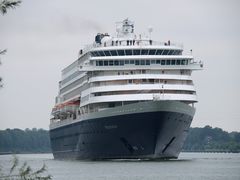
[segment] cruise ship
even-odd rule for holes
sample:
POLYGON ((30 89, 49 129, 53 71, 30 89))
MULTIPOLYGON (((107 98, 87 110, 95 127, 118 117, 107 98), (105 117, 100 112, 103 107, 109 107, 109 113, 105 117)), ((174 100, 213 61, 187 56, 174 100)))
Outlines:
POLYGON ((197 101, 197 97, 193 82, 191 75, 193 70, 200 70, 204 67, 202 61, 195 61, 191 52, 187 53, 183 53, 183 44, 172 43, 169 39, 165 42, 154 41, 151 37, 152 28, 149 28, 149 35, 138 35, 134 33, 134 23, 126 18, 123 22, 117 22, 116 33, 115 37, 105 33, 100 33, 93 37, 93 43, 80 50, 78 59, 62 70, 62 78, 59 84, 59 91, 55 101, 55 105, 52 111, 50 122, 50 138, 53 155, 55 159, 97 160, 114 159, 147 159, 152 160, 177 158, 180 152, 189 130, 195 111, 194 105, 197 101))

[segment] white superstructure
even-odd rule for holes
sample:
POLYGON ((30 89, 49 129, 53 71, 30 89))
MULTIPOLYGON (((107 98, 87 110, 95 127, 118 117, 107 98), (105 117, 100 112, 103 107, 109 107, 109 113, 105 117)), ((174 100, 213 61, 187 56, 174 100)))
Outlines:
POLYGON ((79 58, 62 71, 62 79, 59 83, 59 93, 56 99, 56 105, 53 109, 53 122, 69 119, 76 119, 87 113, 96 112, 106 109, 142 101, 150 101, 173 100, 184 102, 192 106, 197 100, 196 92, 194 86, 191 76, 193 70, 202 69, 203 65, 201 62, 196 62, 191 54, 187 55, 183 55, 183 46, 179 44, 175 44, 169 41, 165 42, 157 42, 148 37, 134 34, 134 23, 126 19, 121 23, 121 27, 117 26, 117 37, 112 37, 107 34, 98 34, 95 39, 95 42, 79 52, 79 58))

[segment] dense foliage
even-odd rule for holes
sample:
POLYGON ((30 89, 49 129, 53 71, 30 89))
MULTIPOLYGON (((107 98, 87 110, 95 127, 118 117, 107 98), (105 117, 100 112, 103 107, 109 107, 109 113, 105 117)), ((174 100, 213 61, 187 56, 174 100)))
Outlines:
POLYGON ((213 128, 209 126, 205 126, 204 128, 190 128, 190 130, 187 138, 183 148, 186 151, 210 151, 219 152, 217 151, 224 152, 240 152, 240 133, 238 132, 233 132, 229 133, 219 128, 213 128))
POLYGON ((33 128, 32 130, 28 129, 23 130, 17 129, 12 129, 0 130, 0 152, 3 153, 10 153, 8 152, 17 153, 36 153, 47 152, 51 152, 49 134, 47 130, 33 128))
MULTIPOLYGON (((183 148, 184 151, 213 151, 218 152, 216 151, 225 152, 240 152, 240 132, 233 132, 229 133, 219 128, 213 128, 209 126, 205 126, 204 128, 190 128, 189 133, 183 148)), ((49 134, 47 130, 32 128, 34 129, 27 129, 23 130, 17 129, 12 129, 0 130, 0 153, 40 153, 51 152, 49 134)))

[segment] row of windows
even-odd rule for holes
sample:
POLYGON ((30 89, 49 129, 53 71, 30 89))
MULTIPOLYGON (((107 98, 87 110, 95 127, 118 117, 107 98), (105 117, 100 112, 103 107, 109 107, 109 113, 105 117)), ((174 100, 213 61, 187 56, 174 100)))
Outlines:
POLYGON ((117 56, 134 55, 181 55, 182 53, 182 51, 180 50, 171 50, 153 49, 130 49, 126 50, 118 50, 100 51, 95 51, 91 52, 91 56, 95 57, 100 56, 117 56))
POLYGON ((79 79, 73 82, 65 87, 61 89, 60 90, 60 94, 61 94, 69 90, 78 85, 82 83, 86 80, 87 80, 87 77, 85 76, 83 77, 82 77, 79 79))
POLYGON ((68 82, 82 73, 83 72, 77 71, 75 72, 63 80, 61 81, 61 85, 63 85, 68 82))
POLYGON ((186 90, 172 90, 161 89, 157 90, 134 90, 118 91, 101 92, 92 93, 95 95, 93 96, 101 96, 118 95, 123 95, 127 94, 125 95, 138 94, 154 94, 152 93, 160 94, 158 93, 163 94, 188 94, 192 95, 196 93, 195 92, 186 90))
POLYGON ((101 60, 96 61, 96 66, 117 66, 132 65, 149 65, 153 64, 166 65, 186 65, 188 64, 188 60, 184 59, 182 60, 103 60, 105 61, 101 60))
POLYGON ((88 84, 84 84, 84 85, 78 88, 77 88, 74 90, 68 93, 63 96, 63 101, 67 100, 77 95, 81 94, 81 92, 87 89, 88 87, 89 89, 89 85, 88 84))

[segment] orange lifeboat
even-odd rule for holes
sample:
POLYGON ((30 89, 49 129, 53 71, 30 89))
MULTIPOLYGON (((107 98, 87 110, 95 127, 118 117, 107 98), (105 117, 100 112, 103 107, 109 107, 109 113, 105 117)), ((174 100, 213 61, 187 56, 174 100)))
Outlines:
POLYGON ((70 114, 68 113, 73 114, 75 114, 80 104, 80 100, 70 100, 72 101, 67 101, 67 102, 56 105, 55 106, 52 110, 52 115, 57 118, 58 118, 63 115, 70 114))

